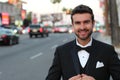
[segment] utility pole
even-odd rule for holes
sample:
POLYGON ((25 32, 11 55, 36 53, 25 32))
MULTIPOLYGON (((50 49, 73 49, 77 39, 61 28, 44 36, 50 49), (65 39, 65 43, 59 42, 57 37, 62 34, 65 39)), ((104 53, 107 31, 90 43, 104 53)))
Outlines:
POLYGON ((109 0, 109 9, 110 13, 109 11, 110 15, 110 22, 111 32, 111 36, 112 44, 117 47, 118 46, 120 46, 120 29, 118 21, 118 14, 117 7, 116 0, 109 0))

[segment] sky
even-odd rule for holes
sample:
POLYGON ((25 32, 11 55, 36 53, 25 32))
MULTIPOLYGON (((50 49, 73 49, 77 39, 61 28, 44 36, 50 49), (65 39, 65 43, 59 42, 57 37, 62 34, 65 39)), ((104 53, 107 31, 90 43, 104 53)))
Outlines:
MULTIPOLYGON (((97 20, 102 22, 103 20, 103 12, 101 8, 99 6, 99 0, 61 0, 61 3, 59 4, 53 4, 52 5, 51 0, 21 0, 27 2, 27 4, 23 4, 23 8, 27 10, 28 12, 31 11, 35 13, 42 14, 52 13, 57 12, 62 12, 62 9, 63 7, 68 8, 72 8, 72 9, 76 6, 80 4, 84 4, 87 5, 92 8, 95 15, 95 19, 97 19, 97 20)), ((5 2, 6 1, 8 0, 0 0, 1 1, 5 2)))

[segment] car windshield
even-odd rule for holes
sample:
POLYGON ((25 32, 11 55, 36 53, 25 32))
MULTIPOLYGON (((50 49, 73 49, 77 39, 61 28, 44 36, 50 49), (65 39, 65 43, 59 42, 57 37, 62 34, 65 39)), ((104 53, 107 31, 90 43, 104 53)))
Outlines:
POLYGON ((67 28, 69 27, 66 25, 59 25, 55 27, 67 28))
POLYGON ((30 25, 30 28, 40 28, 40 26, 38 25, 30 25))
POLYGON ((2 29, 1 31, 0 29, 0 34, 4 34, 11 35, 13 34, 12 31, 4 29, 2 29))

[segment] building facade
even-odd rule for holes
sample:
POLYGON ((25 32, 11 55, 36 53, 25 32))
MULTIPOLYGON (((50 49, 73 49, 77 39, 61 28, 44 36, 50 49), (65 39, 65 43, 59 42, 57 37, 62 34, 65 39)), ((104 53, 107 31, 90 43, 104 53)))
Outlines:
MULTIPOLYGON (((21 9, 20 9, 13 5, 6 2, 7 3, 0 2, 0 8, 1 20, 3 18, 2 15, 2 13, 4 13, 8 14, 9 20, 9 24, 11 24, 15 23, 16 20, 22 20, 21 17, 21 9)), ((2 23, 1 21, 0 23, 2 23)))

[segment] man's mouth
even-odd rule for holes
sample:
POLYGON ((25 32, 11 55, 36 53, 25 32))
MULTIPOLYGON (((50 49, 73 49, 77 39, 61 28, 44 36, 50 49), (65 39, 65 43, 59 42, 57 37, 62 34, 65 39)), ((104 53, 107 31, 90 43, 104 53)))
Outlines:
POLYGON ((89 31, 86 29, 82 30, 78 30, 79 33, 85 33, 89 31))

